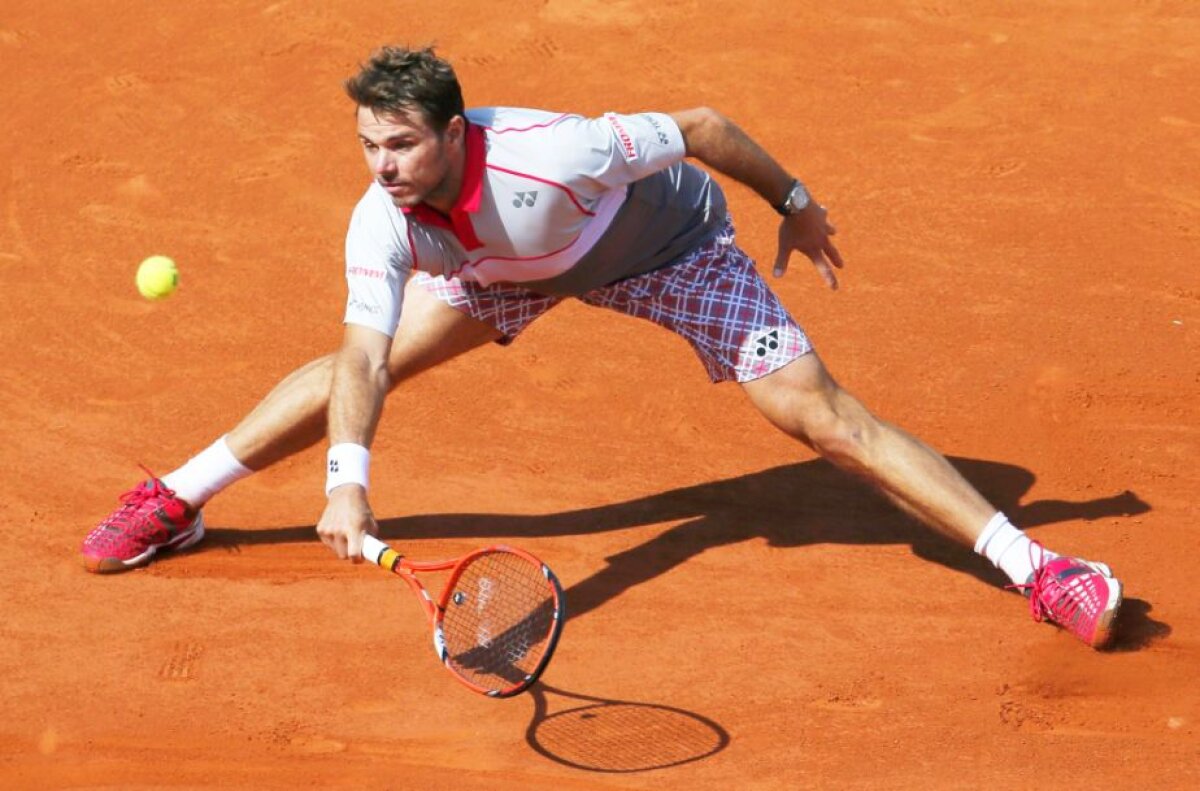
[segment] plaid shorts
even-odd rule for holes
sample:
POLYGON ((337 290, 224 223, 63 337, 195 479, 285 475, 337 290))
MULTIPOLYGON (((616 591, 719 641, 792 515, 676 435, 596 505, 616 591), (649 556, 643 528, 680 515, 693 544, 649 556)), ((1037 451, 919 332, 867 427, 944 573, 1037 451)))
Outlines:
MULTIPOLYGON (((743 383, 764 376, 811 351, 811 343, 758 272, 752 259, 735 244, 733 225, 728 225, 715 237, 662 268, 615 282, 576 297, 583 302, 647 320, 678 334, 691 344, 713 382, 732 380, 743 383)), ((565 298, 538 294, 515 284, 494 284, 490 286, 416 272, 413 279, 446 304, 498 329, 503 335, 499 342, 507 345, 532 322, 565 298)))

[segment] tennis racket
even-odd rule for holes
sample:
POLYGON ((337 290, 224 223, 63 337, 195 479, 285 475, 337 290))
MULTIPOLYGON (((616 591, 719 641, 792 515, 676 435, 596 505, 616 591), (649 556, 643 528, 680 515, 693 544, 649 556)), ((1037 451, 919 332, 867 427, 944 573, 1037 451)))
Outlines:
POLYGON ((493 546, 479 549, 453 560, 433 562, 411 562, 374 536, 366 535, 362 550, 364 558, 400 576, 409 584, 432 623, 434 649, 440 661, 464 686, 490 697, 510 697, 527 689, 537 680, 552 656, 565 619, 563 591, 558 579, 546 565, 526 551, 505 546, 493 546), (420 572, 451 572, 439 598, 435 602, 417 576, 420 572))

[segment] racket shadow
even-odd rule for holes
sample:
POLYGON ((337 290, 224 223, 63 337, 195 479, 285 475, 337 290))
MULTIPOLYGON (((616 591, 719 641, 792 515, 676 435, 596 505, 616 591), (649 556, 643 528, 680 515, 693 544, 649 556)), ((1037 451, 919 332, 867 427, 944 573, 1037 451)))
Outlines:
POLYGON ((618 700, 564 690, 541 683, 531 688, 528 694, 534 702, 534 713, 525 734, 526 741, 533 750, 551 761, 580 770, 603 773, 631 773, 665 769, 704 760, 722 751, 731 741, 729 734, 720 724, 702 715, 676 707, 653 703, 618 700), (558 710, 551 712, 550 697, 559 699, 558 710))

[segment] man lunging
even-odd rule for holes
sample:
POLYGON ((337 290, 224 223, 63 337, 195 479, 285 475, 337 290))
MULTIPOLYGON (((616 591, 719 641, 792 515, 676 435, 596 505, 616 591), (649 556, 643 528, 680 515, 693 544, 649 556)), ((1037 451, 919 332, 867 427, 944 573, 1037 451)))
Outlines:
POLYGON ((345 243, 348 292, 341 350, 308 363, 287 377, 234 429, 161 480, 152 477, 123 496, 123 505, 86 536, 82 554, 92 571, 117 571, 148 563, 158 549, 187 547, 203 538, 202 505, 234 482, 328 436, 327 503, 317 533, 338 557, 359 560, 363 535, 378 531, 367 497, 369 450, 387 392, 412 375, 489 342, 511 343, 530 323, 567 298, 648 320, 685 338, 714 382, 737 381, 768 420, 839 467, 866 480, 918 521, 986 557, 1030 598, 1034 618, 1053 621, 1094 647, 1108 643, 1123 593, 1106 565, 1058 555, 1032 541, 992 506, 935 450, 877 418, 831 377, 802 330, 736 243, 722 189, 687 156, 753 189, 781 215, 775 275, 785 274, 792 251, 804 253, 832 289, 843 264, 826 211, 793 176, 727 118, 706 107, 671 113, 608 114, 595 118, 516 108, 465 109, 453 68, 430 51, 389 47, 376 52, 345 87, 357 107, 357 134, 372 180, 352 214, 345 243))

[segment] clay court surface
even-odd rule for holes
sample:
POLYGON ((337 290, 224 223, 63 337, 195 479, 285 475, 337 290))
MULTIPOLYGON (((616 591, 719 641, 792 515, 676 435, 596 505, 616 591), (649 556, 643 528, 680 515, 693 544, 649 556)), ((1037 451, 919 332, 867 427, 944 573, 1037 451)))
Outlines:
MULTIPOLYGON (((0 10, 0 426, 4 439, 0 505, 0 788, 790 789, 1103 787, 1184 789, 1200 787, 1200 601, 1196 571, 1200 437, 1200 108, 1200 6, 1184 0, 1039 3, 851 0, 843 3, 549 0, 528 3, 208 2, 199 4, 6 0, 0 10), (227 430, 287 371, 340 342, 344 222, 367 182, 340 82, 375 45, 434 41, 457 65, 470 105, 505 104, 594 113, 713 105, 733 118, 801 176, 830 208, 848 266, 835 294, 799 259, 777 287, 837 377, 877 412, 937 446, 1014 521, 1054 548, 1109 562, 1127 584, 1116 649, 1098 654, 1030 615, 985 561, 930 534, 765 424, 734 385, 711 386, 683 342, 648 325, 568 303, 507 349, 487 348, 405 384, 389 401, 374 452, 372 501, 385 538, 417 559, 450 557, 482 543, 514 542, 544 557, 562 576, 572 614, 542 691, 501 702, 472 695, 436 666, 420 611, 402 582, 371 567, 338 562, 314 537, 323 499, 323 450, 317 447, 231 489, 208 506, 209 541, 125 576, 86 575, 76 554, 83 535, 149 467, 163 475, 227 430), (168 302, 147 303, 132 289, 135 264, 153 252, 177 258, 183 286, 168 302)), ((726 179, 742 246, 770 267, 776 215, 726 179)))

